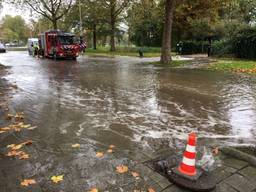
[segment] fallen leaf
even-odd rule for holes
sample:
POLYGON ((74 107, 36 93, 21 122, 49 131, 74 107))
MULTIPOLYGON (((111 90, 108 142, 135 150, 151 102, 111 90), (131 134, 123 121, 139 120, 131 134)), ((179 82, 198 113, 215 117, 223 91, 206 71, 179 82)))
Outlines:
POLYGON ((128 167, 124 165, 119 165, 121 166, 116 167, 116 172, 121 173, 121 174, 124 173, 128 172, 128 167))
POLYGON ((20 155, 19 158, 20 160, 29 159, 29 154, 25 154, 27 153, 20 155))
POLYGON ((2 133, 5 133, 5 131, 0 131, 0 135, 2 133))
POLYGON ((108 149, 107 152, 109 153, 113 153, 113 150, 112 149, 108 149))
POLYGON ((214 155, 218 155, 219 151, 219 149, 218 148, 214 148, 212 151, 212 152, 214 155))
POLYGON ((6 118, 7 120, 11 120, 14 116, 11 114, 7 114, 6 118))
POLYGON ((89 192, 98 192, 98 189, 96 188, 92 188, 92 190, 91 188, 89 192))
POLYGON ((22 130, 19 128, 15 128, 14 131, 19 132, 22 130))
POLYGON ((19 144, 14 146, 13 145, 12 150, 17 150, 23 147, 23 145, 21 144, 19 144))
POLYGON ((9 144, 11 145, 7 145, 7 148, 12 148, 16 145, 14 144, 9 144))
POLYGON ((36 181, 33 179, 26 179, 22 181, 21 184, 22 186, 26 186, 26 187, 33 184, 36 184, 36 181))
POLYGON ((111 149, 115 148, 115 145, 110 145, 109 148, 111 149))
POLYGON ((31 127, 31 125, 29 124, 23 124, 21 125, 20 126, 20 127, 26 129, 31 127))
POLYGON ((22 143, 18 144, 13 144, 7 145, 7 148, 11 148, 13 150, 18 150, 24 146, 25 145, 30 145, 34 142, 31 140, 29 140, 22 143))
POLYGON ((137 172, 131 172, 132 176, 136 178, 140 176, 139 175, 137 172))
POLYGON ((9 157, 16 156, 20 153, 18 152, 14 150, 15 151, 10 151, 5 155, 9 157))
POLYGON ((24 143, 21 144, 26 145, 30 145, 34 142, 31 140, 27 140, 29 141, 25 141, 24 143))
POLYGON ((80 148, 80 144, 76 143, 78 144, 74 144, 73 143, 72 148, 80 148))
POLYGON ((104 153, 102 152, 97 152, 96 155, 96 157, 100 158, 104 156, 104 153))
POLYGON ((0 128, 0 130, 7 131, 11 130, 11 128, 7 127, 3 127, 5 128, 0 128))
POLYGON ((23 151, 19 151, 14 150, 10 151, 5 155, 9 157, 14 157, 15 156, 19 157, 19 159, 23 160, 24 159, 28 159, 29 157, 29 155, 23 151))
POLYGON ((62 181, 64 176, 65 175, 61 175, 57 176, 52 176, 51 179, 54 183, 58 183, 62 181))
POLYGON ((29 130, 33 130, 37 128, 37 126, 33 126, 33 127, 26 128, 29 130))
POLYGON ((154 189, 150 187, 149 189, 148 187, 148 192, 155 192, 155 190, 154 189))

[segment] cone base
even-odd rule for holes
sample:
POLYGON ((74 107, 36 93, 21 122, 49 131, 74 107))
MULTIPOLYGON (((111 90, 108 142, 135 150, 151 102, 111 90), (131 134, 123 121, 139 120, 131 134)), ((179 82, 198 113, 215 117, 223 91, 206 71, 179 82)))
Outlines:
POLYGON ((192 181, 196 181, 202 174, 202 171, 198 169, 196 170, 195 174, 191 175, 189 175, 185 173, 181 172, 179 167, 174 167, 176 168, 172 168, 171 171, 175 173, 175 174, 180 176, 181 177, 185 178, 192 181))
MULTIPOLYGON (((183 187, 192 191, 198 192, 209 191, 213 190, 216 186, 216 182, 215 178, 212 174, 204 172, 200 172, 203 173, 195 180, 191 180, 191 178, 189 178, 182 176, 171 169, 167 173, 167 178, 172 182, 181 187, 183 187)), ((177 168, 176 169, 177 171, 177 168)))

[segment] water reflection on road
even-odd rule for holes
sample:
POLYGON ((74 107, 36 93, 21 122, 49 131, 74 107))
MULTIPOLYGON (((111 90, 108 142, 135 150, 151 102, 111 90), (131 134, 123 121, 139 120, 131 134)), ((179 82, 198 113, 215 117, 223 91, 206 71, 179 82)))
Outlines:
POLYGON ((12 66, 11 73, 7 79, 18 84, 19 90, 15 95, 12 102, 16 109, 25 110, 31 122, 40 124, 41 137, 57 134, 61 138, 53 138, 53 142, 62 138, 69 141, 75 140, 81 137, 108 144, 115 141, 117 145, 129 148, 131 144, 150 145, 151 138, 160 139, 167 139, 171 146, 176 138, 182 139, 189 131, 198 131, 201 138, 220 138, 220 142, 225 140, 221 138, 232 138, 224 141, 237 143, 243 142, 248 143, 254 143, 256 131, 256 96, 255 92, 256 88, 255 79, 241 78, 236 76, 219 73, 206 72, 191 70, 174 70, 167 68, 155 67, 144 64, 140 64, 141 60, 126 57, 110 58, 100 58, 86 57, 80 58, 76 61, 66 61, 38 60, 28 56, 22 52, 11 52, 6 55, 0 55, 1 61, 4 65, 12 66))
MULTIPOLYGON (((46 59, 36 59, 28 56, 26 52, 10 52, 0 56, 0 63, 12 67, 7 79, 17 84, 18 89, 11 101, 12 108, 17 111, 24 111, 30 123, 38 125, 38 129, 24 137, 32 137, 38 140, 41 147, 46 145, 55 150, 64 149, 74 143, 84 143, 82 151, 74 156, 66 155, 63 161, 68 161, 72 158, 72 163, 83 164, 82 160, 88 162, 93 158, 91 154, 92 150, 91 146, 106 146, 113 144, 124 150, 141 151, 154 151, 166 146, 182 147, 186 134, 192 131, 199 132, 199 144, 206 145, 256 144, 256 78, 242 78, 236 75, 196 70, 175 69, 152 66, 141 62, 151 59, 144 59, 124 57, 109 58, 81 57, 76 61, 54 61, 46 59), (82 155, 84 159, 78 160, 82 155)), ((101 173, 100 167, 97 173, 93 174, 94 170, 88 170, 91 165, 87 165, 86 171, 90 174, 92 182, 97 183, 98 174, 107 176, 108 172, 101 173)), ((54 157, 48 157, 42 165, 49 165, 48 161, 54 157)))

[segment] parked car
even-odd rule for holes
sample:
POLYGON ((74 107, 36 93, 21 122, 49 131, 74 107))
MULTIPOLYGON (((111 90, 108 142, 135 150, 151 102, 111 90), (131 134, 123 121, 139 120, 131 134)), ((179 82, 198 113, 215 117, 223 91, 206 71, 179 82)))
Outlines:
POLYGON ((14 42, 9 42, 11 43, 6 43, 5 46, 9 48, 10 47, 18 47, 20 45, 18 43, 14 42))
POLYGON ((28 41, 28 51, 29 55, 33 55, 33 46, 37 44, 37 46, 39 42, 38 38, 29 38, 28 41))
POLYGON ((5 48, 4 44, 0 43, 0 53, 5 53, 6 52, 6 48, 5 48))

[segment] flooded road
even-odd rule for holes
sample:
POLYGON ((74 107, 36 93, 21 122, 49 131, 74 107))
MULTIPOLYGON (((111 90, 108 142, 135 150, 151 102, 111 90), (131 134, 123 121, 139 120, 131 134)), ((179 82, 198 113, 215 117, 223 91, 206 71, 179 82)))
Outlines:
POLYGON ((10 52, 0 55, 0 63, 11 67, 6 79, 19 86, 10 100, 10 109, 14 112, 24 112, 28 123, 39 126, 32 132, 25 132, 18 136, 10 135, 1 138, 1 147, 18 139, 32 139, 36 141, 36 148, 32 149, 37 153, 26 165, 15 165, 19 170, 17 174, 23 175, 22 170, 34 175, 39 172, 43 175, 49 177, 47 170, 54 172, 68 172, 71 181, 73 177, 86 178, 86 182, 78 180, 77 183, 67 184, 62 188, 66 189, 75 185, 80 192, 79 186, 110 186, 115 184, 116 180, 111 183, 107 178, 115 178, 112 172, 106 170, 110 167, 126 162, 128 158, 135 157, 141 153, 151 153, 165 147, 183 148, 187 133, 194 131, 198 133, 200 148, 204 146, 241 145, 256 144, 256 78, 229 74, 187 69, 175 69, 159 67, 143 63, 144 59, 124 57, 109 58, 93 57, 81 57, 76 61, 56 61, 45 59, 36 59, 28 56, 26 52, 10 52), (95 161, 95 151, 107 149, 110 144, 117 146, 119 152, 109 157, 106 157, 108 164, 100 161, 95 161), (69 147, 75 143, 81 144, 81 149, 75 152, 69 147))

